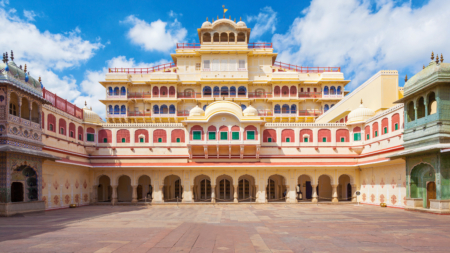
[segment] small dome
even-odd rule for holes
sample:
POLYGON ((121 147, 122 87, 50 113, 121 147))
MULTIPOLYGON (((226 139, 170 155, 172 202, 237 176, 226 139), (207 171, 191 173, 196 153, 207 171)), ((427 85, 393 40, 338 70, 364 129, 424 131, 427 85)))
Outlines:
POLYGON ((209 21, 205 21, 202 25, 201 27, 203 28, 212 27, 212 25, 209 21))
POLYGON ((100 116, 90 109, 85 105, 84 109, 83 107, 84 121, 86 122, 100 124, 98 123, 103 123, 103 121, 100 117, 100 116))
POLYGON ((244 110, 243 111, 244 116, 258 116, 258 112, 257 109, 256 109, 251 105, 250 105, 244 110))
POLYGON ((246 28, 247 27, 245 22, 241 21, 240 20, 237 24, 238 27, 242 27, 246 28))
POLYGON ((204 116, 205 113, 204 110, 197 105, 197 106, 190 110, 189 116, 204 116))
POLYGON ((347 125, 362 123, 363 123, 368 119, 374 116, 375 114, 376 113, 372 110, 363 106, 362 102, 361 104, 358 108, 353 110, 348 114, 348 118, 347 125))

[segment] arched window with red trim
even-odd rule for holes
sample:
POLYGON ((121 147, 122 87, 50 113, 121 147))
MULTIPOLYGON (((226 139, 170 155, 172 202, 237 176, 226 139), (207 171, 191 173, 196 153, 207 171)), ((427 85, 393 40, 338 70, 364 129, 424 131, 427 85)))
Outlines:
POLYGON ((294 130, 290 129, 286 129, 282 130, 281 136, 282 140, 280 141, 288 143, 293 142, 295 142, 295 134, 294 130))
POLYGON ((258 140, 258 135, 259 135, 256 127, 252 125, 251 125, 244 127, 244 140, 258 140))
POLYGON ((69 124, 69 137, 72 138, 76 138, 76 127, 74 123, 72 122, 70 123, 69 124))
POLYGON ((207 140, 217 140, 217 128, 214 126, 209 126, 207 130, 207 140))
POLYGON ((381 123, 382 127, 382 135, 387 134, 389 132, 388 127, 389 125, 388 118, 383 118, 381 123))
MULTIPOLYGON (((112 143, 112 134, 111 130, 107 129, 101 129, 98 133, 98 143, 112 143)), ((93 128, 88 128, 87 130, 88 135, 90 134, 90 130, 93 128)), ((88 140, 89 142, 89 137, 88 140)))
POLYGON ((354 130, 353 131, 354 141, 361 141, 361 129, 360 127, 356 127, 352 129, 354 130))
POLYGON ((395 131, 400 129, 400 117, 398 113, 397 113, 393 115, 392 116, 391 121, 392 126, 391 131, 395 131))
POLYGON ((318 141, 321 142, 331 142, 331 131, 328 129, 320 129, 318 132, 318 141))
POLYGON ((172 85, 169 89, 169 96, 171 97, 175 97, 175 87, 173 86, 172 85))
POLYGON ((271 143, 272 142, 276 143, 277 142, 276 135, 276 130, 272 129, 265 129, 263 132, 263 142, 271 143))
POLYGON ((135 143, 148 143, 149 141, 149 134, 147 130, 143 129, 139 129, 135 131, 135 143))
POLYGON ((279 97, 280 95, 280 87, 279 86, 275 86, 274 89, 274 96, 279 97))
POLYGON ((78 134, 77 139, 81 141, 83 141, 84 133, 83 128, 84 127, 80 126, 78 128, 78 134))
POLYGON ((190 140, 196 141, 200 141, 204 140, 204 134, 203 127, 199 126, 200 125, 196 125, 192 127, 190 133, 190 140))
POLYGON ((66 135, 66 121, 62 118, 60 118, 59 121, 59 134, 64 135, 66 135))
POLYGON ((155 97, 159 97, 159 88, 156 86, 154 86, 152 90, 153 96, 155 97))
POLYGON ((47 123, 47 130, 51 131, 56 132, 56 117, 52 114, 48 114, 47 117, 48 118, 47 123))
POLYGON ((185 130, 179 129, 174 129, 176 130, 172 130, 171 135, 171 142, 174 143, 184 143, 185 141, 185 130))
POLYGON ((349 133, 348 129, 338 129, 336 132, 336 142, 348 142, 350 141, 349 137, 349 133))
POLYGON ((218 135, 219 140, 229 140, 229 130, 227 126, 223 126, 219 127, 219 137, 218 135))
POLYGON ((376 123, 373 123, 372 128, 372 134, 373 138, 375 138, 379 136, 378 122, 374 122, 376 123))
POLYGON ((117 131, 116 142, 119 143, 130 143, 130 134, 129 130, 125 129, 121 129, 117 131))
POLYGON ((296 97, 297 95, 297 87, 295 86, 291 86, 290 89, 290 96, 292 97, 296 97))
POLYGON ((168 95, 168 88, 166 86, 162 86, 160 89, 160 96, 163 97, 167 97, 168 95))
POLYGON ((231 140, 240 140, 240 127, 238 126, 232 126, 231 129, 231 140))
POLYGON ((283 97, 288 97, 289 95, 289 87, 287 86, 283 86, 281 90, 282 96, 283 97))
POLYGON ((365 140, 370 140, 370 127, 368 124, 365 128, 365 140))
POLYGON ((167 143, 167 135, 165 130, 161 129, 156 129, 158 130, 154 130, 153 135, 153 143, 167 143))
POLYGON ((300 142, 313 142, 313 131, 310 129, 302 129, 300 132, 300 142))

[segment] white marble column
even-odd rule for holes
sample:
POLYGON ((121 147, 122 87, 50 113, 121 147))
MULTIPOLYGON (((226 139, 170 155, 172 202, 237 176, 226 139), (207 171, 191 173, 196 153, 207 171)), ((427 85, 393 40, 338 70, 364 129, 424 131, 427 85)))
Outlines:
POLYGON ((132 201, 130 202, 134 203, 138 202, 137 197, 137 185, 132 185, 132 201))
POLYGON ((317 203, 318 201, 317 189, 317 185, 311 185, 312 189, 312 201, 313 203, 317 203))
POLYGON ((238 203, 238 185, 234 185, 234 203, 238 203))
POLYGON ((215 186, 217 185, 211 185, 211 203, 215 203, 216 202, 215 199, 215 186))
POLYGON ((332 187, 332 202, 335 203, 339 202, 338 198, 337 187, 339 185, 331 185, 332 187))

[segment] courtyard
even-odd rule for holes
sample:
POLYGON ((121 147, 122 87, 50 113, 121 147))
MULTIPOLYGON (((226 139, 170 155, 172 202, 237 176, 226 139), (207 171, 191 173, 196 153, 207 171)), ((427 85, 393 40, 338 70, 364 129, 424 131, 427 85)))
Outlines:
POLYGON ((365 205, 357 207, 352 204, 343 205, 309 204, 286 205, 282 203, 277 204, 257 205, 242 204, 236 205, 186 205, 178 207, 174 205, 146 206, 90 206, 28 214, 0 218, 0 252, 404 252, 408 251, 425 252, 448 252, 450 245, 450 216, 411 212, 398 209, 365 205))

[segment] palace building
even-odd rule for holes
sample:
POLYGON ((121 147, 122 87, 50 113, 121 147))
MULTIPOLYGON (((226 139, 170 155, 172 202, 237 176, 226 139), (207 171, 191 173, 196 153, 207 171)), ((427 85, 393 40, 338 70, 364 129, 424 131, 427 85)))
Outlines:
POLYGON ((279 62, 271 43, 250 43, 251 29, 243 22, 224 18, 211 22, 207 21, 198 29, 199 43, 179 43, 171 57, 173 62, 148 68, 110 68, 101 84, 105 87, 106 120, 102 120, 88 105, 81 109, 43 87, 42 82, 31 77, 27 71, 5 55, 0 66, 0 215, 9 215, 22 212, 65 208, 70 205, 115 204, 163 204, 168 202, 193 203, 260 203, 357 202, 436 212, 449 212, 450 190, 448 162, 449 116, 447 111, 450 65, 437 58, 400 88, 397 71, 383 69, 350 93, 344 89, 348 83, 339 67, 303 67, 279 62))

